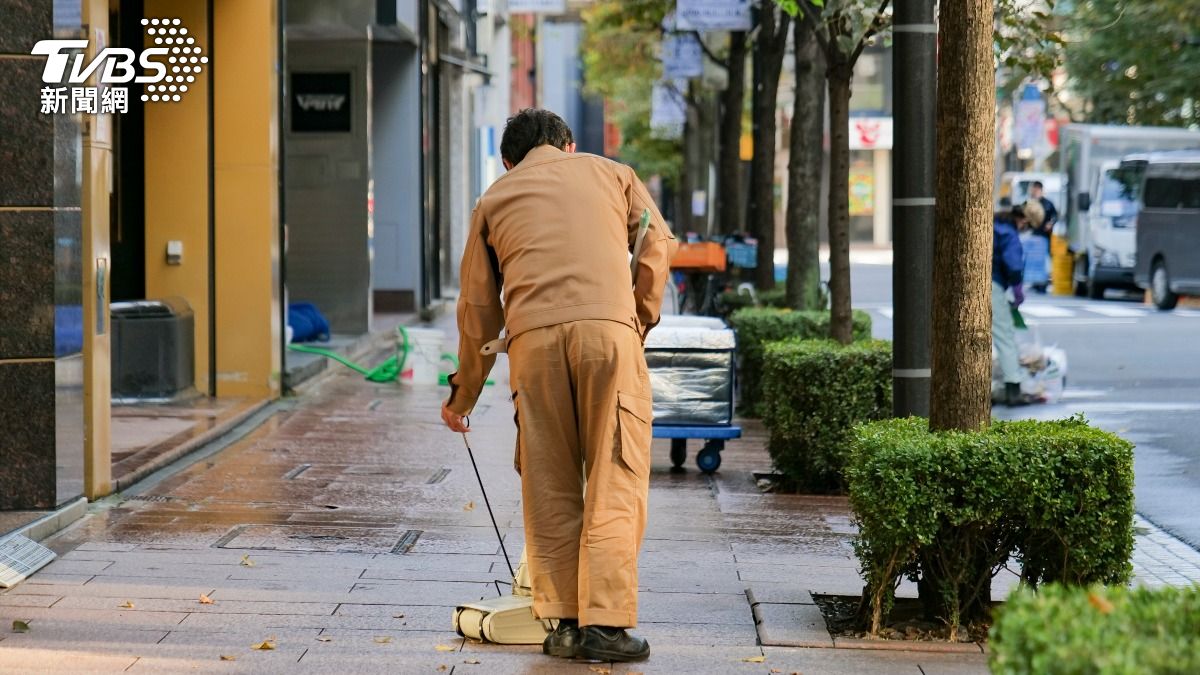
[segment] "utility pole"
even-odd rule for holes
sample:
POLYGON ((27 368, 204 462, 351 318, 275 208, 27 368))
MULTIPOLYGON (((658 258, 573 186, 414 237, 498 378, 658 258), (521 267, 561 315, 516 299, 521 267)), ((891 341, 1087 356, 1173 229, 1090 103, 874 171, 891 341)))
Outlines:
POLYGON ((894 0, 894 143, 892 159, 893 189, 893 231, 894 361, 893 378, 894 414, 899 417, 916 416, 929 417, 930 407, 932 309, 932 274, 934 243, 935 190, 935 108, 937 65, 937 32, 933 0, 894 0))

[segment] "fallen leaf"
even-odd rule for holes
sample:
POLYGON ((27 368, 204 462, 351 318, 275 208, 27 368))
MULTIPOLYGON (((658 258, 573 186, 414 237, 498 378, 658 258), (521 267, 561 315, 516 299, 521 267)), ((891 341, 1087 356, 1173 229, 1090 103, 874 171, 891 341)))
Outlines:
POLYGON ((331 642, 332 638, 328 636, 318 636, 316 639, 321 642, 331 642))
POLYGON ((393 615, 393 618, 397 619, 401 619, 405 618, 405 614, 395 614, 397 615, 393 615))
POLYGON ((1093 592, 1094 593, 1089 593, 1088 599, 1090 604, 1094 607, 1101 613, 1106 615, 1111 613, 1114 609, 1113 604, 1105 598, 1093 592))
POLYGON ((253 650, 275 650, 275 644, 270 640, 265 640, 260 643, 253 646, 252 647, 253 650))
POLYGON ((752 663, 762 663, 766 661, 766 656, 760 655, 761 656, 750 657, 742 659, 743 662, 752 663))
POLYGON ((221 661, 236 661, 237 657, 234 655, 221 655, 220 658, 221 661))
POLYGON ((120 608, 127 609, 134 609, 135 607, 134 603, 130 601, 126 601, 124 604, 120 605, 120 608))
POLYGON ((242 566, 250 567, 254 567, 255 563, 250 559, 249 554, 244 554, 240 562, 242 566))
POLYGON ((770 672, 775 674, 780 673, 782 673, 782 670, 777 668, 772 668, 770 671, 770 672))
POLYGON ((588 669, 602 675, 608 675, 612 673, 611 669, 600 666, 592 666, 588 669))
POLYGON ((465 511, 469 512, 474 510, 475 506, 474 502, 473 501, 469 501, 464 507, 464 511, 465 511))
POLYGON ((202 604, 209 605, 214 604, 214 601, 208 596, 202 593, 199 598, 199 603, 202 604))
POLYGON ((448 670, 448 667, 444 664, 440 665, 437 670, 440 672, 444 672, 448 670))
POLYGON ((18 633, 24 633, 29 631, 30 627, 27 621, 19 620, 14 620, 12 623, 12 628, 13 632, 18 633))
POLYGON ((452 646, 448 645, 437 645, 435 650, 442 652, 449 652, 456 651, 457 647, 452 646))
POLYGON ((463 661, 464 664, 473 665, 479 665, 481 662, 477 659, 468 659, 463 661))
POLYGON ((374 642, 378 644, 387 644, 392 642, 392 638, 389 636, 378 636, 374 638, 374 642))

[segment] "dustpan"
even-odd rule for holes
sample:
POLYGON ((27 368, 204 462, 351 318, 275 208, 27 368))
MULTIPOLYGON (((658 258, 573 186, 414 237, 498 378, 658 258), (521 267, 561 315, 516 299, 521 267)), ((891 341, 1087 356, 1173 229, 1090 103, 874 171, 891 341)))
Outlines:
POLYGON ((546 636, 552 629, 548 621, 539 620, 534 616, 532 608, 533 601, 526 554, 523 550, 513 583, 513 593, 507 596, 459 605, 453 612, 453 629, 460 635, 474 640, 499 644, 535 645, 543 643, 546 636))

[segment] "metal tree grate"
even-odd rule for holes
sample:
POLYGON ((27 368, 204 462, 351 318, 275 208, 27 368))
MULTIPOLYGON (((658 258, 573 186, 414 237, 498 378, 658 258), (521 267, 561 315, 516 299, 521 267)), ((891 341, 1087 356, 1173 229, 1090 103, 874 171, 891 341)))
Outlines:
POLYGON ((56 554, 48 548, 22 535, 13 535, 0 541, 0 587, 11 588, 25 579, 55 559, 56 554))

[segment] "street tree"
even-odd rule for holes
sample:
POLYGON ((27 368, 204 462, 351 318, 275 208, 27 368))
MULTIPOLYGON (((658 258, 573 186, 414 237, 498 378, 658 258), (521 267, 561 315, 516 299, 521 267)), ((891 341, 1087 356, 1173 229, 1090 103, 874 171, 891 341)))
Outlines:
POLYGON ((730 233, 740 230, 741 218, 741 157, 740 149, 745 101, 745 66, 747 54, 747 34, 743 31, 731 31, 729 35, 728 57, 718 60, 727 73, 727 82, 720 98, 720 115, 718 139, 718 181, 716 203, 719 232, 730 233))
POLYGON ((1067 23, 1071 38, 1065 49, 1070 91, 1084 101, 1084 115, 1088 122, 1098 123, 1185 126, 1200 124, 1200 88, 1197 84, 1197 75, 1200 71, 1200 12, 1195 0, 1083 0, 1076 3, 1067 23))
MULTIPOLYGON (((684 144, 682 139, 665 138, 650 127, 652 90, 662 77, 658 57, 662 35, 661 22, 673 3, 666 0, 629 0, 596 3, 586 9, 583 16, 586 27, 582 48, 586 90, 610 102, 609 111, 620 132, 622 158, 643 174, 659 175, 673 183, 677 196, 689 192, 680 185, 685 177, 685 164, 682 160, 684 144)), ((674 206, 678 221, 689 211, 679 199, 674 206)))
POLYGON ((849 253, 849 110, 854 67, 865 48, 890 26, 889 0, 779 0, 780 4, 801 20, 812 33, 824 56, 828 97, 830 140, 830 182, 828 190, 830 266, 831 337, 844 345, 852 341, 851 291, 849 253))
POLYGON ((779 83, 792 19, 774 1, 764 0, 758 10, 759 22, 753 52, 754 65, 753 73, 752 121, 753 156, 751 161, 750 188, 747 203, 747 229, 757 239, 758 245, 755 284, 759 289, 765 290, 774 287, 775 211, 774 187, 775 183, 775 150, 777 134, 777 106, 779 83))
POLYGON ((795 89, 789 139, 788 194, 785 221, 788 256, 786 284, 788 306, 800 310, 824 309, 821 299, 819 255, 820 235, 821 169, 823 156, 825 83, 824 55, 812 31, 803 22, 795 21, 793 27, 795 89))
POLYGON ((936 192, 933 290, 931 428, 935 430, 978 430, 986 427, 990 419, 991 362, 991 318, 990 283, 992 248, 991 219, 995 110, 993 0, 958 0, 940 4, 938 71, 936 114, 936 192))

